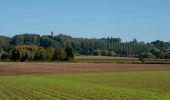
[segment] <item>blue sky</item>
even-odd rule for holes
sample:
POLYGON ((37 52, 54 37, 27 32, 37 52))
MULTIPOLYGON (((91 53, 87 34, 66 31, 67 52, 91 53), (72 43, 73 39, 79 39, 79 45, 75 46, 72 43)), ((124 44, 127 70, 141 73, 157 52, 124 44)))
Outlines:
POLYGON ((13 36, 17 34, 26 33, 37 33, 42 35, 47 34, 52 30, 53 30, 55 34, 62 33, 76 37, 98 38, 111 36, 114 37, 119 37, 123 39, 123 41, 130 40, 136 38, 140 41, 146 41, 146 42, 155 40, 160 39, 158 40, 170 41, 170 0, 0 0, 0 35, 13 36))

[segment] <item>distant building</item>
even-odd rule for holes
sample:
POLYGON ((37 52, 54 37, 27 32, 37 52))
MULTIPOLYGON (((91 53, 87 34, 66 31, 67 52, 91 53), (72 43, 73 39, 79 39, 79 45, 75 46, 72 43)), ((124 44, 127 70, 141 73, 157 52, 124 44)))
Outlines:
POLYGON ((51 35, 52 38, 54 34, 52 30, 51 35))

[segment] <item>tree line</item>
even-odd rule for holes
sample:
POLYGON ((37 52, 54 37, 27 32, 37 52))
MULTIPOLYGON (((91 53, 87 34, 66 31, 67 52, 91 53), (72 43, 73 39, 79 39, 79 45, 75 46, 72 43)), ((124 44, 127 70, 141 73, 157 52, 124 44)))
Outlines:
POLYGON ((71 48, 75 55, 85 55, 106 56, 113 56, 128 57, 149 58, 170 59, 170 43, 158 40, 151 42, 147 43, 143 42, 140 42, 135 39, 131 41, 123 42, 120 38, 116 38, 110 37, 98 39, 94 38, 90 39, 86 38, 73 38, 73 37, 61 34, 55 36, 49 35, 45 35, 41 36, 38 34, 22 34, 11 37, 0 36, 0 50, 1 60, 5 54, 10 54, 10 59, 15 60, 12 55, 16 55, 12 52, 19 52, 16 50, 19 50, 22 55, 21 51, 25 52, 23 54, 27 56, 28 56, 24 58, 20 57, 16 59, 17 60, 21 60, 27 58, 26 60, 38 60, 42 59, 49 60, 57 60, 55 59, 64 60, 68 60, 71 58, 65 58, 66 56, 66 50, 67 52, 71 51, 65 48, 67 47, 71 48), (41 52, 44 52, 44 55, 46 55, 43 59, 39 56, 41 52), (63 57, 58 57, 59 54, 53 52, 56 52, 62 53, 63 57), (35 54, 32 52, 36 51, 34 58, 32 55, 35 54), (48 57, 49 55, 53 55, 53 57, 48 57), (35 48, 30 50, 29 48, 32 48, 30 47, 35 48), (27 54, 31 54, 29 56, 27 54), (26 49, 27 48, 29 49, 29 50, 26 49), (53 53, 51 54, 52 51, 53 53))
POLYGON ((6 61, 19 61, 23 62, 28 61, 70 61, 74 60, 74 55, 75 57, 73 49, 70 47, 60 48, 56 48, 50 47, 46 49, 42 47, 39 47, 35 45, 19 45, 17 46, 8 48, 6 52, 2 52, 1 55, 1 60, 6 61))

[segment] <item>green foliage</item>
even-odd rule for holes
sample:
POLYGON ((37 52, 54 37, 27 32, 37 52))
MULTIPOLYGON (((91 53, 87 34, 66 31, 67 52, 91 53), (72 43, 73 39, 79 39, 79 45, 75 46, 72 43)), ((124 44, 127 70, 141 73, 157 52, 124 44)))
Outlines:
POLYGON ((37 51, 35 56, 35 60, 42 60, 42 61, 46 60, 47 56, 46 55, 46 50, 44 48, 40 47, 39 47, 37 51))
POLYGON ((14 45, 32 45, 30 44, 35 45, 39 45, 40 43, 39 44, 40 40, 40 35, 34 34, 24 34, 20 35, 17 35, 11 38, 11 44, 14 45))
POLYGON ((95 50, 93 53, 94 56, 100 56, 101 54, 101 50, 95 50))
POLYGON ((65 60, 67 55, 64 49, 62 48, 58 48, 60 49, 55 49, 55 52, 53 56, 53 60, 65 60))
MULTIPOLYGON (((17 46, 12 50, 11 55, 12 55, 11 60, 16 61, 31 61, 35 60, 40 61, 52 61, 59 60, 57 61, 61 60, 72 60, 74 59, 72 55, 70 53, 71 53, 75 54, 74 53, 72 49, 68 49, 72 51, 70 52, 68 52, 66 53, 66 51, 62 48, 60 48, 56 49, 52 47, 45 49, 44 48, 33 45, 19 45, 21 46, 17 46), (67 56, 67 53, 69 54, 67 56), (68 56, 68 59, 67 58, 68 56)), ((1 59, 3 60, 6 58, 1 59)))
POLYGON ((52 47, 48 48, 46 50, 46 59, 50 61, 52 60, 53 56, 55 53, 55 49, 52 47))
POLYGON ((1 36, 0 37, 0 46, 4 46, 9 45, 10 39, 9 37, 1 36))
POLYGON ((143 63, 144 63, 146 59, 154 59, 155 57, 155 55, 150 52, 145 52, 147 53, 143 53, 139 55, 138 56, 138 57, 142 64, 143 63))
POLYGON ((21 46, 15 46, 17 47, 13 50, 12 54, 13 52, 12 57, 12 58, 14 61, 18 60, 23 61, 34 60, 34 58, 38 50, 38 47, 34 45, 29 45, 31 46, 27 45, 23 45, 21 46))
MULTIPOLYGON (((55 50, 53 50, 50 52, 49 48, 54 48, 54 49, 70 47, 72 48, 76 55, 88 55, 107 56, 111 56, 130 57, 138 57, 140 53, 141 54, 144 53, 146 57, 147 58, 151 58, 148 56, 151 56, 160 59, 170 59, 169 55, 170 43, 157 40, 150 43, 139 42, 135 39, 131 41, 127 42, 121 42, 123 41, 119 38, 115 38, 111 37, 98 39, 92 38, 94 39, 80 38, 72 38, 72 37, 61 34, 52 37, 52 36, 47 35, 41 36, 37 34, 20 34, 22 35, 17 35, 11 38, 3 36, 0 36, 0 53, 4 53, 3 52, 11 54, 11 53, 16 46, 23 45, 36 45, 36 46, 44 48, 46 52, 47 53, 42 55, 45 57, 40 57, 40 59, 56 60, 62 58, 63 60, 64 56, 60 57, 56 56, 57 52, 58 54, 59 52, 55 50), (153 54, 153 55, 145 53, 149 52, 153 54), (55 55, 55 57, 51 56, 55 55)), ((21 58, 24 59, 29 59, 31 60, 38 59, 41 54, 41 51, 37 52, 39 55, 38 54, 36 58, 34 58, 35 54, 29 54, 29 52, 32 53, 28 50, 29 51, 24 50, 25 54, 25 58, 21 58)), ((11 58, 15 59, 15 56, 11 58)), ((68 60, 71 58, 67 57, 68 58, 70 58, 66 60, 68 60)), ((43 49, 42 52, 44 52, 43 49)), ((63 55, 65 55, 64 52, 63 55)))
POLYGON ((9 37, 1 36, 0 37, 0 53, 6 51, 6 49, 10 44, 10 38, 9 37))
POLYGON ((61 44, 57 41, 56 41, 50 36, 42 36, 40 39, 40 46, 45 48, 56 47, 61 47, 61 44))
POLYGON ((10 54, 6 53, 2 53, 1 55, 1 59, 5 61, 9 61, 10 59, 10 54))
POLYGON ((151 52, 147 52, 143 55, 145 59, 146 58, 155 58, 155 54, 154 56, 151 52))
POLYGON ((21 60, 21 58, 20 51, 15 48, 14 50, 13 48, 12 54, 12 58, 11 59, 15 61, 20 60, 21 60))
POLYGON ((74 51, 71 47, 67 47, 65 48, 66 56, 66 60, 69 61, 73 61, 75 56, 74 51))

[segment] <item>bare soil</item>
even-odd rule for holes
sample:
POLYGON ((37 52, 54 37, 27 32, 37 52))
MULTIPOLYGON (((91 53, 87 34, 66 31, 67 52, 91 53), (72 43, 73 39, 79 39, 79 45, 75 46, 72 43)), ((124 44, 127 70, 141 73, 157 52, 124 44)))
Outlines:
POLYGON ((0 75, 14 75, 31 74, 49 74, 66 73, 72 73, 89 72, 116 72, 133 71, 170 71, 170 65, 164 65, 158 64, 154 65, 150 64, 144 65, 146 64, 98 64, 80 63, 0 63, 0 75))

